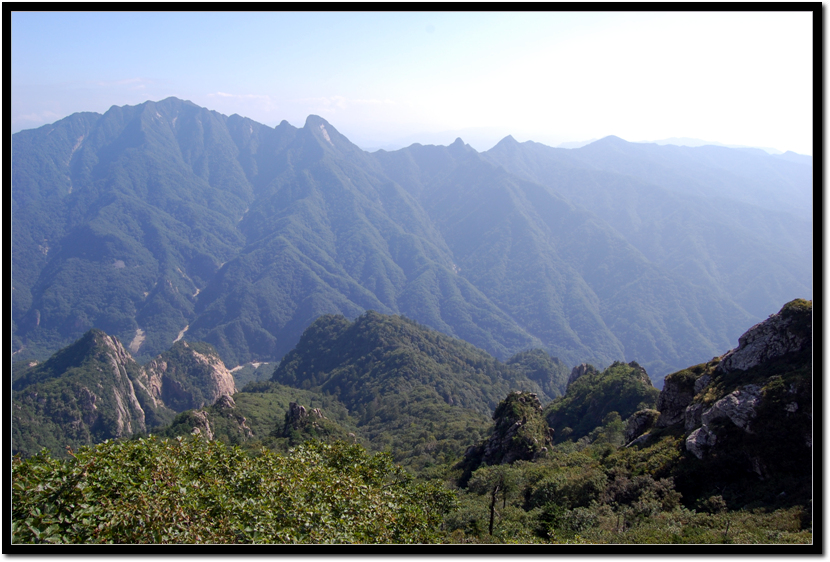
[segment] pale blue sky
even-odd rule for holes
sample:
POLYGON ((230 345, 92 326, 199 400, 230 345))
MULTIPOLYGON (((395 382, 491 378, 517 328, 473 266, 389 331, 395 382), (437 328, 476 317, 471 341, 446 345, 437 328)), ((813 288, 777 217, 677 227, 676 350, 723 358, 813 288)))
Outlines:
POLYGON ((684 137, 812 154, 812 16, 809 12, 713 13, 33 13, 12 13, 12 131, 37 127, 79 111, 104 112, 113 105, 130 105, 175 96, 228 115, 237 113, 273 127, 284 119, 300 127, 309 113, 320 115, 359 146, 370 147, 451 142, 459 135, 479 150, 486 150, 505 135, 554 145, 614 134, 630 141, 684 137))

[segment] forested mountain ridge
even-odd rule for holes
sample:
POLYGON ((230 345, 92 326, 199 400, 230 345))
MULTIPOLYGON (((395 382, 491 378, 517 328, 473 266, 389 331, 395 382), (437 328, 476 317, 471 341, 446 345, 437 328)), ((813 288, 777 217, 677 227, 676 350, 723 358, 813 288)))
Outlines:
POLYGON ((329 394, 336 393, 352 409, 377 397, 392 394, 404 394, 418 386, 435 388, 445 403, 477 410, 486 415, 496 406, 500 397, 514 387, 541 392, 537 384, 473 346, 421 326, 403 317, 382 315, 370 310, 352 323, 341 316, 325 316, 318 319, 306 331, 295 349, 288 353, 275 371, 272 381, 297 387, 316 388, 329 394))
MULTIPOLYGON (((587 361, 600 365, 637 359, 659 383, 664 374, 715 355, 767 311, 797 296, 811 296, 811 223, 746 201, 735 223, 711 235, 713 223, 698 219, 707 214, 705 194, 677 193, 684 181, 663 177, 699 164, 698 152, 678 153, 679 165, 637 178, 630 175, 649 163, 641 158, 637 170, 622 167, 595 147, 580 156, 546 160, 530 171, 493 150, 480 154, 459 140, 447 147, 414 145, 401 151, 365 153, 323 119, 312 115, 300 129, 283 122, 274 129, 235 115, 228 117, 175 98, 112 109, 103 114, 77 114, 47 126, 15 134, 12 139, 13 359, 44 358, 94 326, 119 337, 136 357, 147 361, 178 339, 204 340, 214 345, 227 365, 282 358, 298 341, 304 329, 322 314, 340 314, 354 319, 366 310, 403 315, 453 336, 460 337, 504 360, 519 351, 539 346, 569 365, 587 361), (657 194, 658 207, 639 205, 657 194)), ((792 166, 793 194, 803 187, 807 166, 779 158, 767 165, 781 176, 792 166)), ((527 162, 539 157, 528 143, 516 144, 527 162)))
POLYGON ((13 400, 15 410, 13 450, 29 457, 45 446, 53 454, 62 455, 67 444, 75 448, 118 437, 128 438, 149 433, 171 437, 197 433, 254 450, 262 446, 279 449, 302 443, 305 438, 353 440, 377 451, 389 451, 397 462, 416 468, 453 461, 485 433, 490 413, 502 397, 515 389, 537 393, 547 402, 564 391, 563 365, 540 349, 521 353, 505 364, 467 342, 444 335, 405 318, 369 311, 352 322, 339 315, 323 315, 304 331, 300 341, 273 372, 272 380, 251 383, 240 391, 212 347, 205 343, 180 341, 143 366, 138 364, 116 338, 94 329, 41 365, 16 364, 13 400), (548 397, 539 383, 554 394, 548 397), (132 416, 124 414, 125 404, 132 416))
POLYGON ((508 136, 483 156, 523 178, 543 184, 606 221, 651 262, 715 292, 723 292, 750 314, 762 318, 772 302, 779 306, 796 296, 812 294, 812 166, 781 162, 765 154, 735 153, 723 147, 707 146, 697 148, 633 144, 612 136, 582 148, 571 150, 556 149, 529 141, 520 144, 508 136))

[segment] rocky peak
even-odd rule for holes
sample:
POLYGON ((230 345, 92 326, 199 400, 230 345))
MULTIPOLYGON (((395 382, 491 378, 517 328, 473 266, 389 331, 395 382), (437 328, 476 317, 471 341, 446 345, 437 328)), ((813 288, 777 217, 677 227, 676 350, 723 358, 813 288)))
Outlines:
POLYGON ((235 406, 235 402, 231 396, 227 395, 222 395, 213 405, 213 407, 202 410, 196 410, 189 416, 189 420, 192 425, 192 434, 197 435, 201 435, 210 440, 214 439, 216 432, 214 428, 217 426, 211 426, 211 419, 216 420, 222 419, 227 420, 222 423, 226 431, 231 428, 235 428, 239 435, 243 440, 250 439, 253 435, 245 417, 238 414, 234 411, 235 406))
POLYGON ((748 433, 753 433, 750 427, 751 422, 756 416, 756 409, 762 397, 762 389, 760 385, 750 384, 727 395, 716 402, 709 408, 704 409, 702 403, 687 407, 686 427, 687 431, 700 423, 700 427, 691 431, 686 440, 686 449, 699 458, 703 458, 710 448, 715 446, 717 442, 717 436, 710 426, 712 421, 725 418, 748 433))
POLYGON ((640 365, 635 361, 631 361, 627 366, 632 367, 634 376, 642 383, 648 386, 653 386, 652 382, 644 367, 640 365))
POLYGON ((193 411, 192 418, 194 426, 191 434, 204 436, 207 440, 212 440, 214 436, 209 420, 207 412, 203 411, 193 411))
POLYGON ((286 412, 283 432, 283 436, 288 436, 292 430, 298 430, 310 424, 313 425, 315 419, 323 419, 324 417, 320 409, 314 408, 308 410, 303 406, 295 402, 290 402, 288 410, 286 412))
POLYGON ((98 330, 93 331, 95 343, 105 348, 111 356, 115 362, 121 365, 126 365, 130 363, 136 363, 130 353, 126 350, 118 339, 114 336, 110 336, 103 332, 98 330))
POLYGON ((724 374, 738 370, 744 371, 771 359, 802 350, 812 345, 812 312, 811 302, 798 299, 786 304, 779 313, 771 315, 768 319, 752 327, 739 338, 739 346, 724 354, 717 369, 724 374))
POLYGON ((210 381, 206 388, 207 391, 206 398, 209 402, 213 402, 223 395, 233 395, 236 391, 235 382, 232 374, 226 367, 223 362, 216 353, 202 354, 192 349, 192 354, 197 361, 209 369, 211 373, 210 381))
POLYGON ((596 369, 591 365, 583 363, 574 367, 569 377, 567 382, 567 386, 569 386, 579 378, 587 374, 592 372, 596 372, 596 369))
POLYGON ((489 439, 485 442, 482 459, 485 464, 505 464, 520 460, 531 460, 546 452, 551 443, 549 429, 542 413, 543 409, 537 394, 517 391, 508 395, 506 399, 499 404, 494 413, 495 428, 489 439))
MULTIPOLYGON (((808 351, 812 348, 812 302, 800 299, 785 304, 780 312, 753 326, 739 338, 739 346, 712 361, 667 376, 657 404, 660 415, 656 427, 666 427, 683 421, 686 434, 686 449, 701 460, 724 436, 717 434, 715 420, 727 420, 750 436, 755 433, 753 428, 770 382, 789 372, 794 376, 809 376, 810 371, 808 366, 805 375, 796 375, 803 364, 809 365, 810 359, 808 351), (782 363, 778 358, 791 356, 782 363)), ((779 404, 776 415, 786 416, 797 411, 798 402, 779 404)), ((789 386, 796 388, 797 384, 793 381, 789 386)))

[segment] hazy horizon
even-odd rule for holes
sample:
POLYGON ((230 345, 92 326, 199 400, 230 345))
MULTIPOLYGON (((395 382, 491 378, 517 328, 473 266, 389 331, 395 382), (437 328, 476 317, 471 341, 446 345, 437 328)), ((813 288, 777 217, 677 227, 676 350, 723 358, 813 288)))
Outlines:
POLYGON ((273 127, 283 120, 301 127, 309 113, 322 116, 359 147, 373 149, 421 143, 449 144, 458 136, 479 151, 487 150, 507 135, 554 146, 614 135, 632 142, 681 138, 812 155, 812 12, 675 12, 283 13, 82 13, 12 12, 12 132, 39 127, 80 111, 106 112, 111 106, 133 105, 174 96, 227 115, 238 114, 273 127))

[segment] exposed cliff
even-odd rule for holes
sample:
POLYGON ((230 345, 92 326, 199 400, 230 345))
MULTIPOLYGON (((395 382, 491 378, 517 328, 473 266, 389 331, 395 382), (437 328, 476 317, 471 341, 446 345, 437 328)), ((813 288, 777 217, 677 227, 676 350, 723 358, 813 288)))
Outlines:
POLYGON ((583 363, 573 368, 568 378, 566 387, 568 387, 579 378, 584 375, 590 373, 597 373, 597 370, 591 365, 583 363))
MULTIPOLYGON (((786 304, 779 313, 752 327, 740 337, 738 346, 721 357, 667 376, 657 404, 660 415, 656 427, 668 427, 682 422, 687 433, 686 446, 699 459, 719 441, 710 426, 717 420, 726 420, 747 433, 753 433, 752 425, 769 384, 785 376, 790 382, 793 395, 806 381, 804 375, 811 374, 812 362, 812 302, 799 299, 786 304)), ((793 413, 804 407, 793 401, 782 414, 793 413)))
POLYGON ((141 370, 119 341, 99 330, 92 330, 76 343, 62 350, 41 365, 36 365, 16 378, 13 383, 13 413, 12 417, 13 451, 29 455, 43 447, 62 452, 67 445, 73 448, 146 430, 146 407, 152 402, 141 387, 134 384, 141 370))
MULTIPOLYGON (((739 345, 722 356, 667 376, 657 403, 659 417, 652 432, 658 436, 662 430, 682 437, 685 472, 678 482, 692 493, 717 485, 724 489, 743 489, 751 486, 753 481, 775 483, 785 492, 806 494, 811 490, 812 418, 812 302, 798 299, 785 304, 781 311, 749 329, 739 340, 739 345), (695 474, 710 474, 708 482, 699 481, 695 474)), ((637 443, 646 441, 648 435, 638 438, 633 432, 628 437, 637 443)), ((752 496, 751 492, 742 492, 744 498, 752 496)))
MULTIPOLYGON (((337 424, 327 419, 319 408, 307 408, 295 402, 291 402, 285 416, 285 421, 280 436, 286 439, 291 446, 300 444, 305 441, 312 439, 327 440, 333 440, 337 439, 351 441, 355 438, 354 434, 349 434, 337 424)), ((275 436, 279 433, 275 431, 275 436)))
POLYGON ((175 343, 169 350, 147 364, 144 370, 148 387, 155 399, 176 411, 197 408, 212 404, 223 395, 231 395, 237 392, 232 374, 224 365, 215 350, 206 344, 180 341, 175 343))
POLYGON ((778 314, 773 314, 766 320, 752 327, 740 337, 738 347, 726 353, 721 359, 718 370, 721 374, 737 371, 746 371, 769 361, 789 354, 793 354, 812 347, 812 302, 798 299, 786 304, 778 314))
POLYGON ((45 447, 58 454, 64 453, 66 446, 75 448, 113 438, 125 437, 169 424, 176 412, 211 404, 221 397, 235 393, 233 378, 212 348, 204 344, 180 342, 144 367, 137 364, 118 339, 99 330, 91 330, 78 341, 57 353, 47 361, 16 373, 13 383, 13 451, 30 456, 45 447))

